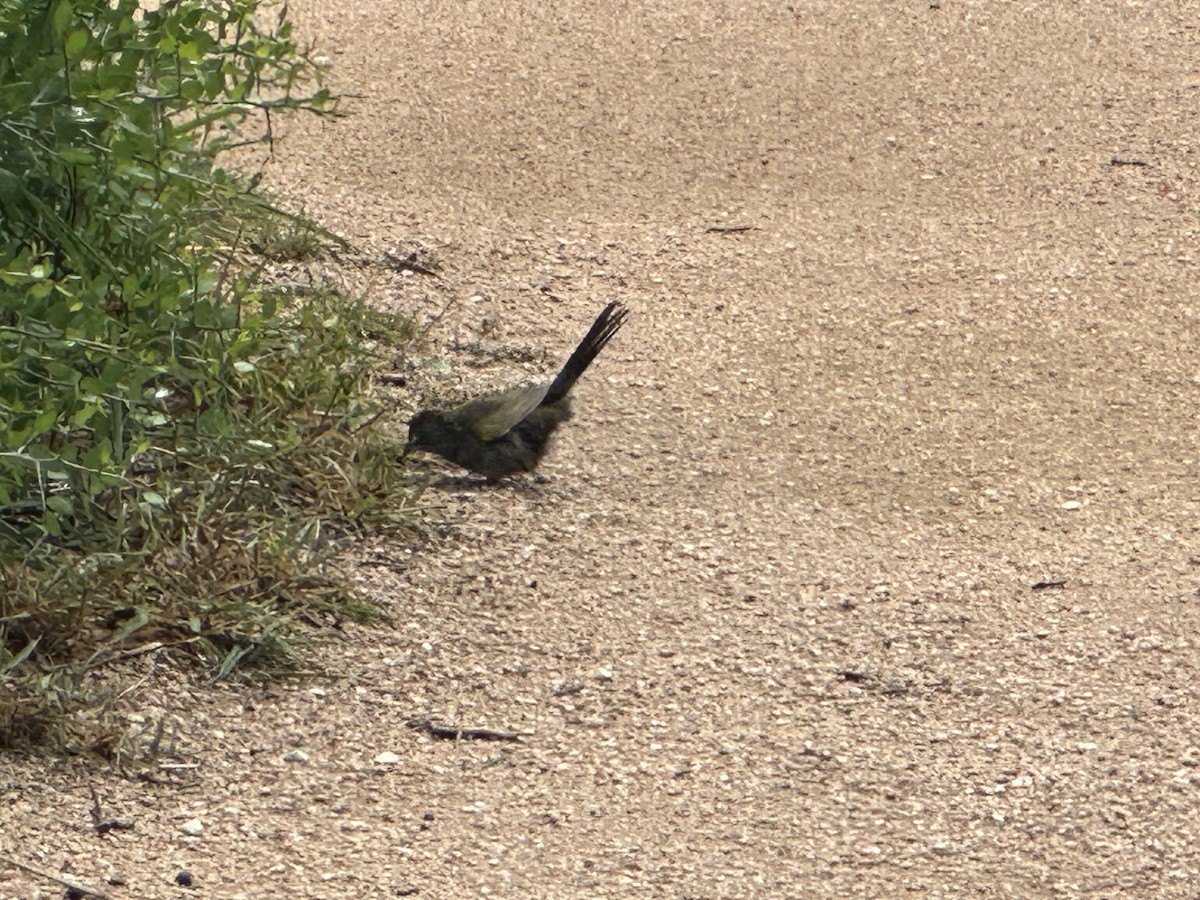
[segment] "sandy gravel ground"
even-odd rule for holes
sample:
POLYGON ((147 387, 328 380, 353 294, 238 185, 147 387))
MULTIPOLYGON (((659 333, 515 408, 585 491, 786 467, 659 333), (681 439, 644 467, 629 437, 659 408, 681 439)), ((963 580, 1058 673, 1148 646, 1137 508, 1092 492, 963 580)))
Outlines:
MULTIPOLYGON (((330 679, 263 690, 164 683, 144 712, 169 722, 178 765, 167 784, 144 784, 45 759, 0 762, 3 854, 92 886, 122 874, 110 897, 1192 897, 1200 895, 1200 754, 1197 724, 1200 605, 1197 264, 1200 49, 1194 4, 816 1, 809 3, 392 3, 293 1, 299 31, 328 55, 351 116, 335 123, 298 123, 269 170, 276 186, 373 252, 431 248, 445 264, 441 279, 397 276, 375 286, 377 299, 432 323, 425 354, 451 364, 422 366, 416 390, 450 392, 518 381, 552 369, 607 299, 623 298, 634 316, 578 387, 577 417, 545 464, 549 483, 517 489, 432 489, 428 498, 460 518, 440 547, 368 547, 357 576, 397 614, 395 631, 349 632, 321 654, 330 679), (524 733, 522 743, 439 740, 405 726, 414 717, 524 733), (473 366, 475 345, 544 349, 546 360, 473 366), (93 789, 104 817, 133 820, 133 831, 92 832, 93 789), (181 868, 195 876, 190 891, 171 884, 181 868)), ((60 897, 63 889, 0 864, 0 897, 60 897)))

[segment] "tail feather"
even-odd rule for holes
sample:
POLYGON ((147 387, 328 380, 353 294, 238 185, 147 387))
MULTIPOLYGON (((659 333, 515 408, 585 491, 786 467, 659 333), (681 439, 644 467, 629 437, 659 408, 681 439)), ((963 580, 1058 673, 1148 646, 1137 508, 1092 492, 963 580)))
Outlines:
POLYGON ((550 386, 541 405, 554 403, 566 396, 574 384, 599 353, 620 328, 628 314, 628 310, 617 300, 606 306, 550 386))

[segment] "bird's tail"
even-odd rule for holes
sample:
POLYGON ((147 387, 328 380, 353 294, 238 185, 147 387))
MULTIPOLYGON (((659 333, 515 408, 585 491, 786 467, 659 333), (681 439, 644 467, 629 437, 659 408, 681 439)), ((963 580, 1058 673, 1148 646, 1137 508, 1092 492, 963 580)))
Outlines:
POLYGON ((617 300, 606 306, 597 318, 589 331, 572 354, 549 388, 542 402, 543 405, 554 403, 566 396, 574 384, 619 329, 628 315, 628 310, 617 300))

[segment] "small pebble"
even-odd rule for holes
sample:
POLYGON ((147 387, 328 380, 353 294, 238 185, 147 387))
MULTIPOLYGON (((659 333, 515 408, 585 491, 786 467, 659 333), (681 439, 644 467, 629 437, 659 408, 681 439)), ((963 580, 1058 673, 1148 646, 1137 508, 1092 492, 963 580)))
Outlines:
POLYGON ((203 832, 204 828, 202 823, 197 817, 186 822, 181 826, 181 830, 186 834, 192 836, 200 836, 203 832))

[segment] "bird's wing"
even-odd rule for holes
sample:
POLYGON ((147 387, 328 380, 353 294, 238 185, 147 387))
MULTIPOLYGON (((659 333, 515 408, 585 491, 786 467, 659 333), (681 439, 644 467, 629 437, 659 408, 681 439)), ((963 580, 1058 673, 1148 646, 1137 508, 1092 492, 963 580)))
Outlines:
POLYGON ((495 394, 470 401, 451 411, 449 415, 460 427, 467 428, 483 441, 489 441, 501 437, 537 408, 545 396, 550 384, 544 383, 514 388, 495 394))

